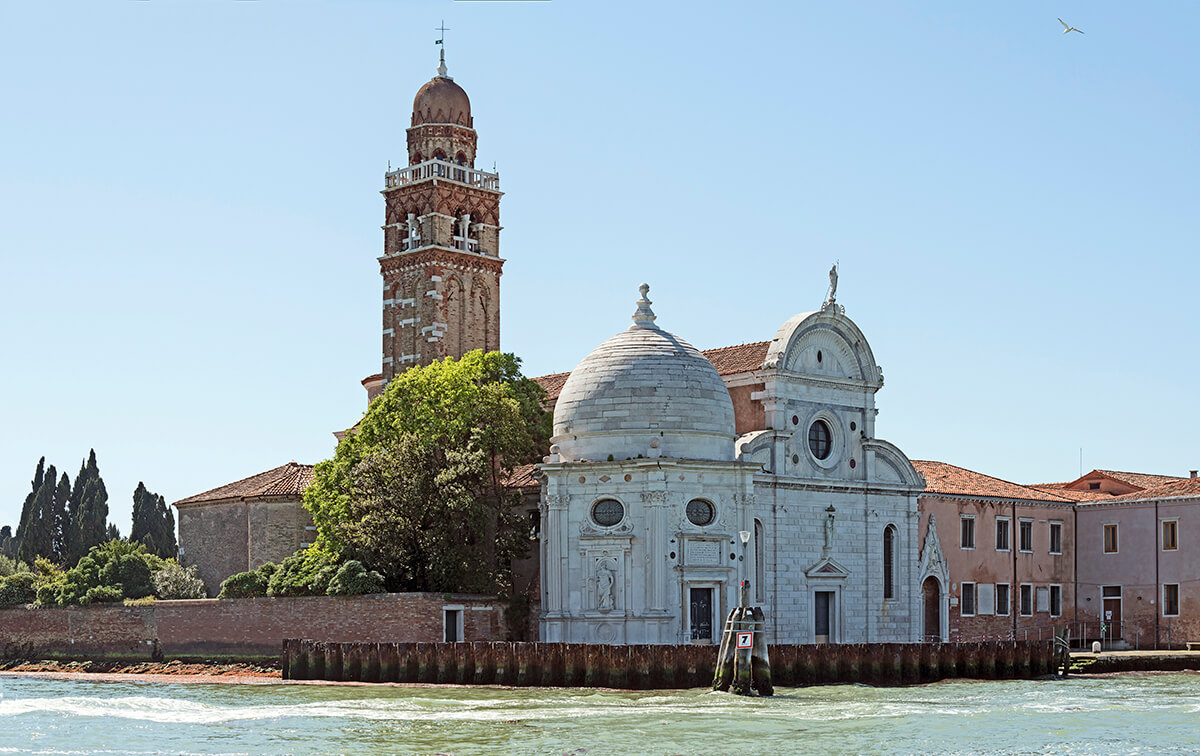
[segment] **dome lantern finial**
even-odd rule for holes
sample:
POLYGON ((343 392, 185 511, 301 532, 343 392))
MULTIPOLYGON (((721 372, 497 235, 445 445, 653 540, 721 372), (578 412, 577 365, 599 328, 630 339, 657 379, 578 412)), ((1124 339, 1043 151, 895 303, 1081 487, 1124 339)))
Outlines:
POLYGON ((657 328, 654 324, 656 316, 649 306, 653 303, 646 297, 650 288, 648 284, 644 283, 639 286, 640 299, 636 302, 637 308, 632 318, 635 327, 640 328, 657 328))
POLYGON ((445 63, 444 46, 440 52, 440 60, 437 72, 438 78, 452 78, 447 75, 448 70, 445 63))

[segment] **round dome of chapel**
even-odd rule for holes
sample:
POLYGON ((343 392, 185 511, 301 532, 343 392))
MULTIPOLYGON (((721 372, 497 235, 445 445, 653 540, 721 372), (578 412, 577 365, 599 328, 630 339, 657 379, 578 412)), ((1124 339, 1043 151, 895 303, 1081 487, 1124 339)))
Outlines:
POLYGON ((580 362, 565 382, 554 409, 554 441, 560 461, 623 459, 641 456, 718 460, 733 460, 734 410, 727 388, 712 364, 691 345, 655 325, 647 294, 649 287, 643 283, 633 326, 602 343, 580 362))

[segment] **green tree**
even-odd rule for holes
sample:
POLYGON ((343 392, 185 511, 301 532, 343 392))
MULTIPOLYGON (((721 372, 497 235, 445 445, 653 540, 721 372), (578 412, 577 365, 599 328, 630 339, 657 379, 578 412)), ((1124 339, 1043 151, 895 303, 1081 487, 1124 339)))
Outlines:
POLYGON ((316 547, 335 556, 337 562, 355 558, 384 576, 388 589, 433 591, 490 590, 504 586, 511 561, 526 548, 525 524, 513 509, 519 497, 504 485, 515 466, 537 460, 549 442, 551 416, 541 407, 546 397, 539 384, 520 375, 520 362, 514 355, 475 350, 458 360, 448 359, 409 370, 393 379, 384 393, 373 402, 358 427, 339 444, 332 459, 319 463, 304 499, 319 532, 316 547))
POLYGON ((161 599, 194 599, 203 598, 207 595, 204 584, 198 573, 198 569, 195 565, 185 568, 172 559, 165 562, 161 568, 153 574, 152 580, 155 596, 161 599))
POLYGON ((11 558, 15 557, 15 540, 13 537, 11 526, 6 525, 0 528, 0 556, 11 558))
POLYGON ((93 448, 87 460, 82 463, 71 492, 68 508, 70 528, 67 540, 68 547, 65 561, 69 564, 74 564, 93 547, 105 543, 107 534, 108 494, 100 474, 93 448))
POLYGON ((140 481, 133 494, 133 519, 130 540, 142 543, 152 552, 163 558, 175 558, 178 552, 175 534, 175 520, 163 496, 150 492, 140 481))
MULTIPOLYGON (((18 560, 32 563, 37 557, 44 557, 53 561, 58 561, 56 550, 57 519, 56 514, 55 498, 57 487, 57 472, 55 466, 51 465, 45 468, 44 473, 31 501, 27 499, 27 517, 24 517, 19 531, 18 560)), ((39 462, 38 473, 42 472, 42 466, 39 462)))
POLYGON ((45 475, 45 456, 39 459, 31 485, 31 492, 27 496, 24 502, 16 533, 11 548, 11 556, 19 557, 21 550, 21 544, 32 528, 36 528, 35 524, 36 516, 36 496, 43 483, 45 475))

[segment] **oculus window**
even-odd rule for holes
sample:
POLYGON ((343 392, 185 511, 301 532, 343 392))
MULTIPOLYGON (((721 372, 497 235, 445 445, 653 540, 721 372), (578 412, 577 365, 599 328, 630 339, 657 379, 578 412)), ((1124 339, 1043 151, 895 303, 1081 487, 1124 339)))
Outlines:
POLYGON ((594 504, 592 510, 592 518, 596 524, 605 527, 609 527, 618 524, 624 518, 624 507, 621 503, 614 499, 603 499, 594 504))

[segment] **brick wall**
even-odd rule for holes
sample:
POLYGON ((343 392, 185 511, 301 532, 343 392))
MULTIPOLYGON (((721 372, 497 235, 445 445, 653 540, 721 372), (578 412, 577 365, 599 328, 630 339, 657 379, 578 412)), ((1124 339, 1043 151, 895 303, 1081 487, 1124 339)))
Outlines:
POLYGON ((439 642, 443 640, 443 607, 461 607, 464 640, 504 640, 507 636, 503 603, 487 596, 411 593, 345 597, 266 598, 259 599, 164 601, 133 607, 118 605, 64 608, 11 608, 0 610, 0 644, 6 657, 150 658, 158 649, 164 656, 277 656, 284 636, 343 642, 439 642))

